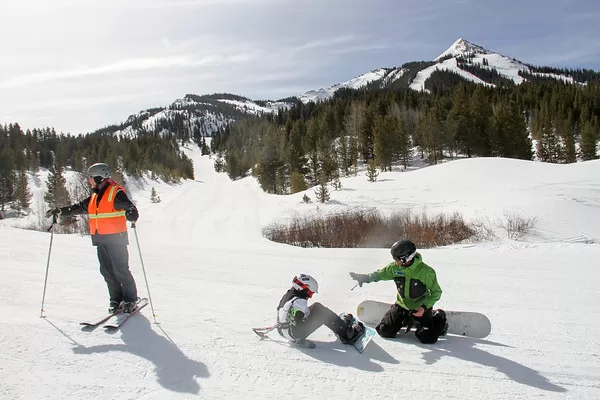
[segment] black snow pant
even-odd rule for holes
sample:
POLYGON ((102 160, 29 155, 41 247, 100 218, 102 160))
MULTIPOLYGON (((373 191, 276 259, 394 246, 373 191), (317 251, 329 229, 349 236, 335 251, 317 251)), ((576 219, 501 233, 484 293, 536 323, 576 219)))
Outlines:
POLYGON ((345 335, 345 331, 347 328, 347 324, 333 311, 319 303, 315 303, 309 306, 310 312, 309 316, 301 322, 292 327, 292 334, 295 339, 305 339, 316 330, 323 325, 325 325, 338 336, 345 335))
POLYGON ((416 327, 415 336, 423 343, 432 344, 437 342, 438 338, 446 333, 447 323, 445 314, 443 310, 436 310, 432 313, 432 309, 427 308, 421 317, 414 317, 410 311, 403 308, 395 303, 384 316, 381 321, 377 326, 376 329, 380 336, 388 338, 394 338, 403 327, 408 327, 412 322, 416 327))
POLYGON ((128 250, 126 244, 107 244, 107 245, 97 245, 97 253, 100 266, 100 271, 107 285, 109 293, 110 301, 120 302, 122 301, 129 302, 133 302, 137 301, 137 290, 135 281, 129 269, 128 260, 128 250))

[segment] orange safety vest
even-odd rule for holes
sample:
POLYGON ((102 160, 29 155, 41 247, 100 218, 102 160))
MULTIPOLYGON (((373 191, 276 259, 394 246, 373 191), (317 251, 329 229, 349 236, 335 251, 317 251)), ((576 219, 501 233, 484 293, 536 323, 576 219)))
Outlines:
POLYGON ((126 191, 123 188, 113 181, 105 191, 97 205, 97 193, 92 193, 88 206, 89 222, 90 234, 115 234, 127 231, 125 210, 114 210, 114 202, 115 196, 118 190, 126 191))

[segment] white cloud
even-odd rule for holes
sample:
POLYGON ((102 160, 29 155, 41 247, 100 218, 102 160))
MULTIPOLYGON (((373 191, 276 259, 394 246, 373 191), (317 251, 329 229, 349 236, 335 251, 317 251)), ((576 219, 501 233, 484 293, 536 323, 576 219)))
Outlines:
POLYGON ((301 3, 284 0, 139 0, 98 2, 89 0, 23 0, 0 4, 0 54, 4 55, 0 68, 0 107, 6 115, 20 116, 22 125, 37 119, 37 114, 14 111, 28 109, 30 104, 68 104, 79 99, 134 97, 128 104, 81 102, 90 106, 75 114, 58 114, 48 110, 57 129, 94 129, 98 116, 111 115, 110 123, 147 105, 162 106, 187 93, 206 93, 227 91, 262 98, 298 95, 307 90, 342 82, 375 68, 400 65, 409 61, 433 59, 459 36, 531 63, 542 64, 554 54, 574 63, 585 61, 600 65, 598 43, 594 41, 594 21, 581 12, 560 10, 560 18, 566 21, 554 33, 568 38, 582 38, 581 43, 551 40, 547 32, 538 32, 525 22, 537 23, 547 17, 524 12, 514 16, 520 28, 507 29, 502 18, 492 19, 493 15, 507 16, 513 0, 500 4, 483 6, 472 0, 447 0, 444 4, 411 0, 374 0, 367 6, 360 0, 329 1, 307 0, 301 3), (506 51, 507 43, 525 43, 517 52, 506 51), (135 97, 136 93, 146 93, 150 87, 154 91, 145 98, 135 97), (284 88, 301 90, 283 93, 284 88))
MULTIPOLYGON (((153 69, 163 69, 175 67, 190 67, 223 62, 222 58, 215 56, 209 56, 202 59, 197 59, 187 56, 172 56, 174 57, 156 58, 147 58, 129 59, 120 61, 110 64, 93 67, 80 67, 66 70, 48 71, 19 76, 4 82, 0 82, 0 88, 40 83, 50 81, 64 79, 123 72, 139 71, 153 69)), ((235 61, 234 56, 228 61, 235 61)))

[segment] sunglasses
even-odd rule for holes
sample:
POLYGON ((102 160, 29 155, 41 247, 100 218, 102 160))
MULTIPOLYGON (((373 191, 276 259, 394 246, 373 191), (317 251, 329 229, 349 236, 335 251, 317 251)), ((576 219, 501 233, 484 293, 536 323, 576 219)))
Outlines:
POLYGON ((103 178, 97 176, 95 177, 88 177, 88 181, 91 185, 96 184, 100 184, 102 182, 103 178))

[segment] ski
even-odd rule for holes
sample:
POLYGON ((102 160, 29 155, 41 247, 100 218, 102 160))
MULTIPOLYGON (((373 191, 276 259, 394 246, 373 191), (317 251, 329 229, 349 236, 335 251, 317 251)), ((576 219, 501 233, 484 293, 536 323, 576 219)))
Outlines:
POLYGON ((95 328, 107 321, 114 316, 122 312, 122 309, 118 309, 115 313, 111 313, 98 318, 96 320, 79 322, 81 326, 82 324, 82 329, 90 329, 95 328))
POLYGON ((149 304, 147 298, 143 298, 138 301, 136 308, 132 312, 128 314, 121 312, 117 314, 113 315, 108 319, 104 322, 103 328, 107 331, 115 331, 119 329, 130 317, 136 314, 143 308, 149 304))

